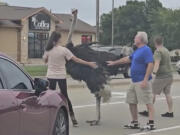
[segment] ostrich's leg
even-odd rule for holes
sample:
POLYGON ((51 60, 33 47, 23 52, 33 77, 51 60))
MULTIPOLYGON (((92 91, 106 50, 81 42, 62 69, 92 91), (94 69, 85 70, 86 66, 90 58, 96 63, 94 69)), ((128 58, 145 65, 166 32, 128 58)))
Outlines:
POLYGON ((96 111, 97 115, 96 113, 97 117, 97 122, 99 125, 101 118, 101 96, 97 96, 96 99, 96 111))
POLYGON ((97 120, 87 121, 88 124, 89 122, 90 126, 96 126, 100 124, 101 116, 101 96, 98 94, 95 95, 96 99, 96 112, 97 120))

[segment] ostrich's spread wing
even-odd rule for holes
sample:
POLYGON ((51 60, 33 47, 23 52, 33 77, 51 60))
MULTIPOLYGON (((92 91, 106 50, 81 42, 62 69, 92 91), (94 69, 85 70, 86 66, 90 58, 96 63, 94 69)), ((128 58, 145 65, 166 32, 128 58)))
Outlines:
POLYGON ((70 74, 72 78, 76 80, 83 81, 87 84, 88 88, 90 89, 92 93, 94 93, 104 88, 103 85, 107 83, 108 77, 104 69, 100 68, 96 69, 92 69, 89 67, 78 64, 71 61, 69 61, 68 63, 67 61, 66 67, 68 74, 70 74))
POLYGON ((74 55, 84 60, 96 62, 98 64, 98 68, 97 69, 93 69, 87 66, 82 65, 74 62, 72 61, 68 61, 66 65, 66 67, 68 74, 70 74, 73 79, 81 81, 85 81, 88 87, 91 91, 93 93, 98 92, 99 90, 104 88, 104 84, 106 84, 110 75, 116 75, 119 67, 108 67, 106 63, 106 61, 119 59, 118 58, 118 57, 110 53, 104 52, 95 51, 87 46, 88 45, 80 45, 75 47, 71 46, 68 45, 67 47, 71 50, 74 55))

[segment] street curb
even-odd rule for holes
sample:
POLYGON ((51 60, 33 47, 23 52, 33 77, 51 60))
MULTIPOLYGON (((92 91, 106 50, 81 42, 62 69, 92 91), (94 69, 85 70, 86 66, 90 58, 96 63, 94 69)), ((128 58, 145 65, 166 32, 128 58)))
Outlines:
MULTIPOLYGON (((75 89, 86 88, 87 87, 85 83, 82 81, 77 81, 70 78, 67 78, 67 87, 71 89, 75 89), (73 85, 72 83, 73 81, 73 85)), ((109 84, 111 86, 118 86, 116 87, 120 86, 125 85, 130 85, 131 84, 131 80, 129 79, 119 79, 115 78, 117 79, 112 79, 109 84)), ((180 81, 180 78, 176 76, 174 79, 174 82, 176 82, 180 81)), ((46 77, 39 77, 37 78, 42 78, 42 79, 46 77)))
MULTIPOLYGON (((75 89, 86 88, 87 87, 85 83, 84 82, 81 84, 77 84, 79 85, 75 84, 74 85, 72 84, 68 84, 68 88, 75 89)), ((125 85, 131 84, 131 82, 129 81, 124 81, 122 82, 117 82, 109 83, 110 86, 114 85, 112 86, 117 86, 122 85, 120 86, 125 85)), ((81 82, 80 81, 80 83, 81 83, 81 82)))
MULTIPOLYGON (((86 88, 87 87, 85 83, 84 82, 80 82, 78 83, 82 83, 77 85, 78 84, 68 84, 68 88, 75 89, 86 88)), ((122 82, 118 81, 119 82, 110 82, 109 85, 112 86, 112 85, 115 86, 130 85, 131 83, 131 81, 129 80, 125 81, 127 80, 124 81, 124 79, 122 82)), ((180 81, 180 77, 179 79, 174 79, 174 82, 179 82, 180 81)))

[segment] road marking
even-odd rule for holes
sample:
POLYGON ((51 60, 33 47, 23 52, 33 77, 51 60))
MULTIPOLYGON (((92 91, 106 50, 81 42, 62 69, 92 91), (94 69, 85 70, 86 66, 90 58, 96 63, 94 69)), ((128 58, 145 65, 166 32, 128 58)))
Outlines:
POLYGON ((126 94, 126 92, 112 92, 112 96, 113 95, 125 96, 126 94))
MULTIPOLYGON (((97 105, 95 104, 90 104, 88 105, 81 105, 73 106, 74 109, 80 109, 90 107, 94 107, 97 105)), ((112 105, 122 104, 125 104, 125 101, 121 101, 117 102, 104 103, 100 104, 103 106, 112 105)), ((162 98, 158 98, 157 101, 165 100, 165 99, 163 96, 162 98)), ((180 98, 180 96, 174 96, 171 98, 176 99, 180 98)))
POLYGON ((112 98, 125 98, 126 96, 126 92, 112 92, 112 98))
POLYGON ((150 133, 156 133, 166 131, 174 130, 175 129, 179 129, 180 127, 180 125, 175 126, 166 128, 159 129, 147 132, 140 133, 130 134, 128 135, 146 135, 150 133))

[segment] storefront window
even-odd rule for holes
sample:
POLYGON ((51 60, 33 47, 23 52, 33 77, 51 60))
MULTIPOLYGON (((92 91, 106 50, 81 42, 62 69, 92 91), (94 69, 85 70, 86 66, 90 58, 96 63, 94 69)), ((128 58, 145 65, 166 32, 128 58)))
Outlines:
POLYGON ((43 54, 44 54, 44 50, 48 40, 49 36, 49 34, 48 33, 44 33, 30 32, 28 35, 28 54, 29 58, 42 58, 43 54))
POLYGON ((87 44, 92 42, 92 35, 82 35, 81 40, 82 44, 87 44))

